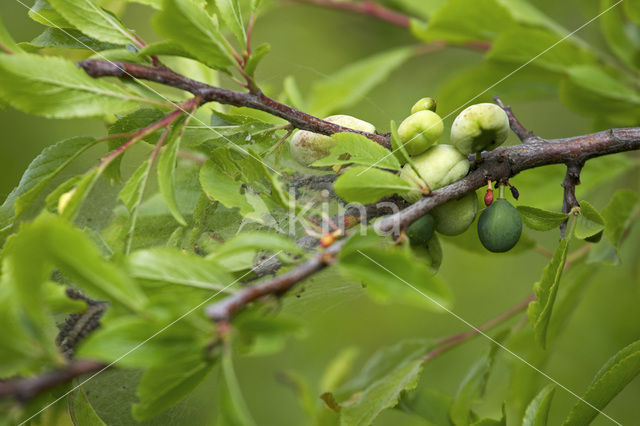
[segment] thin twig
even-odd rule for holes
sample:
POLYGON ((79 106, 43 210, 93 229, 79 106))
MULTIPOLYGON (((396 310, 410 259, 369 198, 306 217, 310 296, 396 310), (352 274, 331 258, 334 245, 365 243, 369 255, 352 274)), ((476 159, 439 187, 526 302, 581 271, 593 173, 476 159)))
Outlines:
POLYGON ((112 76, 122 78, 135 78, 155 82, 187 91, 202 99, 202 103, 212 102, 261 110, 286 120, 297 128, 327 135, 343 132, 351 132, 361 134, 390 149, 390 140, 388 136, 354 130, 318 118, 281 103, 267 96, 260 91, 247 93, 230 90, 213 86, 190 79, 167 68, 161 67, 157 68, 123 62, 112 62, 100 60, 88 59, 77 64, 94 78, 106 76, 112 76))
POLYGON ((509 119, 509 123, 512 130, 518 137, 522 143, 527 143, 540 142, 544 140, 537 136, 532 132, 526 129, 515 116, 512 111, 511 107, 504 105, 499 97, 494 97, 495 102, 505 111, 509 119))
MULTIPOLYGON (((576 198, 575 191, 575 187, 580 184, 580 174, 584 163, 572 161, 567 163, 567 169, 563 183, 561 184, 564 190, 562 212, 564 213, 568 213, 575 207, 579 207, 579 204, 576 198)), ((564 237, 567 221, 566 221, 561 224, 560 229, 562 238, 564 237)))
POLYGON ((73 361, 63 368, 30 378, 19 378, 0 381, 0 398, 12 396, 20 402, 24 404, 42 392, 68 382, 73 379, 84 375, 102 370, 106 365, 100 362, 88 360, 73 361))
POLYGON ((424 356, 425 361, 429 361, 441 355, 451 349, 475 336, 496 326, 501 324, 512 317, 528 308, 529 303, 535 300, 535 294, 530 294, 528 297, 511 308, 476 328, 438 340, 434 345, 437 347, 424 356))

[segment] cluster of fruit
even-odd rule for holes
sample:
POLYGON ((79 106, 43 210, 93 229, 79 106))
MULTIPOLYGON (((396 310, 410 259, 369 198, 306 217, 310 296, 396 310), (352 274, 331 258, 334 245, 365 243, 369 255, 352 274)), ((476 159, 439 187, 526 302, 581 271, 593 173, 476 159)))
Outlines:
MULTIPOLYGON (((470 169, 469 155, 491 150, 502 144, 507 139, 510 127, 507 115, 498 105, 487 103, 472 105, 461 112, 453 122, 449 143, 438 143, 444 131, 443 121, 436 111, 436 101, 431 98, 422 98, 412 107, 411 114, 397 128, 398 141, 412 159, 400 170, 400 176, 416 188, 402 195, 409 202, 417 202, 427 190, 432 191, 457 181, 466 176, 470 169)), ((477 193, 472 192, 459 199, 450 201, 434 209, 413 223, 406 231, 412 246, 425 248, 435 267, 441 257, 440 249, 435 232, 449 236, 462 234, 474 221, 478 212, 477 193)), ((493 201, 492 197, 486 197, 487 208, 482 212, 478 221, 478 236, 484 247, 493 252, 504 252, 509 250, 518 242, 522 229, 522 222, 518 212, 504 197, 493 201)), ((336 141, 330 137, 307 131, 297 131, 290 140, 291 155, 300 163, 307 166, 329 154, 336 141)), ((335 115, 324 119, 333 123, 356 130, 372 133, 376 130, 371 123, 346 115, 335 115)))
MULTIPOLYGON (((420 198, 424 189, 435 190, 450 184, 466 176, 470 166, 468 155, 491 150, 502 144, 507 139, 510 127, 507 115, 498 105, 487 103, 472 105, 461 112, 452 124, 449 144, 437 144, 444 130, 442 119, 435 112, 435 101, 429 97, 418 101, 411 110, 411 115, 402 122, 398 128, 398 137, 412 159, 413 166, 407 163, 403 166, 400 176, 417 188, 403 197, 408 201, 413 203, 420 198)), ((409 227, 408 235, 414 244, 420 244, 426 237, 416 238, 418 230, 428 237, 436 231, 441 234, 451 236, 462 234, 474 222, 478 209, 477 194, 472 192, 457 200, 453 200, 432 210, 409 227)), ((519 240, 522 230, 522 222, 518 211, 503 197, 494 201, 488 197, 484 200, 488 207, 482 212, 478 221, 478 236, 484 247, 493 252, 504 252, 510 250, 519 240)))

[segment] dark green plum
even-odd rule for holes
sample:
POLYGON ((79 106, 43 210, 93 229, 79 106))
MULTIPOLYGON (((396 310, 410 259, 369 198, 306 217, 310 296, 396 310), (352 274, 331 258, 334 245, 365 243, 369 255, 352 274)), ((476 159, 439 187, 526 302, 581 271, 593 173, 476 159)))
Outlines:
POLYGON ((434 219, 432 215, 427 213, 423 216, 414 222, 408 227, 407 231, 407 235, 410 240, 410 244, 413 246, 425 246, 430 239, 433 235, 434 231, 434 219))
POLYGON ((487 250, 498 253, 507 251, 514 247, 520 238, 522 231, 522 221, 519 212, 506 199, 498 199, 483 211, 479 217, 477 230, 480 241, 487 250))

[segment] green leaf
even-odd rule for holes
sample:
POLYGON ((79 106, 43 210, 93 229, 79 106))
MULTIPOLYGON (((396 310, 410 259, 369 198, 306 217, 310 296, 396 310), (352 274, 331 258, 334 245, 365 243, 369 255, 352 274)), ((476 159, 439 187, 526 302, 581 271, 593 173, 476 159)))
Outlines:
POLYGON ((59 28, 73 28, 73 26, 65 19, 45 0, 36 0, 34 6, 30 8, 28 14, 31 19, 39 23, 50 27, 59 28))
POLYGON ((594 115, 614 115, 635 117, 640 107, 640 93, 625 85, 598 67, 586 65, 567 68, 568 79, 564 80, 560 87, 560 95, 564 103, 577 112, 594 115))
POLYGON ((242 183, 236 180, 222 169, 214 160, 209 160, 201 167, 199 175, 200 183, 204 192, 213 200, 219 201, 223 205, 228 208, 238 207, 242 215, 250 214, 254 212, 253 206, 249 203, 248 198, 244 193, 241 193, 242 183))
POLYGON ((127 0, 125 1, 137 3, 149 6, 157 10, 161 10, 163 5, 163 0, 127 0))
POLYGON ((85 34, 98 40, 121 45, 126 45, 136 40, 114 15, 98 6, 91 0, 47 0, 51 5, 66 20, 85 34))
POLYGON ((509 11, 514 20, 527 26, 532 26, 546 28, 563 36, 568 34, 569 32, 554 21, 534 6, 527 0, 498 0, 499 4, 509 11))
POLYGON ((118 195, 118 197, 124 204, 129 212, 132 213, 141 202, 150 167, 150 160, 145 160, 136 170, 127 181, 118 195))
MULTIPOLYGON (((42 285, 54 264, 62 272, 88 293, 122 305, 139 312, 147 299, 137 285, 122 271, 102 258, 98 250, 88 236, 59 217, 43 213, 32 223, 23 225, 20 232, 6 243, 5 261, 12 262, 11 273, 19 291, 26 299, 25 307, 42 305, 42 285)), ((33 316, 36 318, 43 314, 39 313, 33 316)))
POLYGON ((625 11, 629 18, 635 22, 636 24, 640 24, 640 0, 626 0, 622 5, 625 11))
POLYGON ((248 75, 253 76, 258 65, 263 58, 270 52, 271 48, 270 43, 260 43, 251 53, 251 54, 247 60, 245 67, 245 71, 248 75))
POLYGON ((24 112, 51 118, 86 117, 120 113, 134 108, 140 103, 157 103, 157 102, 135 96, 113 83, 104 80, 91 78, 71 61, 56 57, 47 57, 29 54, 0 55, 0 97, 12 106, 24 112))
POLYGON ((152 165, 151 159, 146 159, 136 170, 126 183, 118 195, 119 199, 123 202, 130 214, 129 219, 129 227, 125 249, 125 253, 129 253, 132 244, 137 222, 138 214, 138 209, 142 202, 144 193, 148 180, 152 165))
POLYGON ((415 359, 397 366, 393 371, 380 380, 367 387, 353 405, 343 405, 340 414, 341 425, 356 426, 363 426, 370 425, 381 412, 396 405, 402 392, 408 391, 414 389, 417 385, 419 377, 422 371, 423 359, 415 359))
POLYGON ((595 208, 589 203, 584 200, 580 202, 580 215, 577 221, 574 233, 575 236, 580 239, 584 239, 595 235, 602 231, 605 227, 605 220, 595 208))
POLYGON ((604 208, 602 212, 606 225, 604 235, 615 248, 619 247, 623 234, 632 219, 632 217, 638 208, 639 197, 637 193, 631 190, 625 189, 616 191, 608 205, 604 208))
POLYGON ((618 7, 611 8, 616 3, 612 0, 600 0, 600 8, 603 12, 610 8, 607 12, 602 14, 599 18, 600 26, 603 34, 610 48, 616 56, 626 64, 637 68, 640 64, 638 64, 636 59, 639 53, 639 44, 631 38, 625 30, 626 23, 623 18, 622 13, 622 9, 618 7))
POLYGON ((309 100, 310 113, 320 116, 326 116, 333 112, 343 110, 356 104, 361 100, 375 87, 387 78, 389 74, 406 62, 414 53, 414 49, 405 47, 385 52, 351 63, 336 73, 314 84, 312 88, 309 100))
POLYGON ((553 257, 545 268, 541 280, 533 286, 538 300, 531 302, 528 308, 528 316, 534 328, 536 339, 543 348, 546 348, 546 340, 547 332, 560 281, 565 263, 567 254, 569 240, 564 237, 560 242, 554 253, 553 257))
POLYGON ((64 194, 60 194, 60 197, 67 196, 70 198, 62 201, 58 200, 58 212, 60 216, 70 221, 73 221, 84 201, 87 197, 100 176, 100 169, 94 168, 81 177, 81 178, 70 192, 64 194))
POLYGON ((126 260, 126 268, 132 277, 151 281, 206 289, 231 293, 235 288, 230 285, 236 281, 221 265, 211 260, 206 260, 201 257, 178 250, 169 248, 155 248, 133 252, 126 260))
POLYGON ((243 48, 246 49, 246 43, 247 35, 244 26, 242 15, 240 11, 240 5, 238 4, 238 0, 215 0, 215 3, 225 24, 229 28, 243 48))
POLYGON ((373 354, 364 364, 358 374, 345 383, 338 389, 334 393, 337 399, 342 400, 345 405, 356 395, 361 395, 361 393, 367 389, 379 389, 378 385, 385 382, 386 378, 394 375, 398 368, 405 365, 410 364, 424 356, 431 348, 433 344, 432 341, 423 339, 403 340, 395 345, 380 349, 373 354))
POLYGON ((336 194, 348 202, 357 202, 365 204, 379 201, 382 197, 398 194, 400 195, 415 189, 411 184, 393 173, 370 167, 356 166, 349 169, 337 178, 334 184, 334 189, 336 194))
POLYGON ((211 256, 214 259, 236 255, 246 251, 263 250, 301 254, 305 252, 300 247, 296 245, 294 241, 282 235, 269 232, 253 231, 255 232, 244 232, 238 234, 215 249, 211 256))
POLYGON ((351 346, 343 349, 334 357, 324 371, 320 380, 319 389, 321 392, 332 391, 342 384, 351 370, 353 369, 358 353, 357 347, 351 346))
POLYGON ((87 36, 78 30, 72 29, 46 28, 44 31, 30 42, 20 44, 28 50, 37 50, 41 48, 76 49, 84 49, 94 51, 101 51, 109 49, 115 49, 120 47, 119 45, 110 43, 103 42, 87 36))
POLYGON ((239 384, 234 371, 232 358, 230 348, 226 348, 223 353, 221 363, 221 372, 219 392, 219 424, 233 426, 251 426, 256 424, 252 418, 244 400, 239 384))
POLYGON ((526 409, 522 423, 522 426, 546 426, 552 399, 554 395, 556 387, 553 385, 548 385, 544 388, 543 388, 529 404, 526 409))
POLYGON ((449 411, 453 400, 450 396, 439 392, 433 389, 422 389, 417 391, 414 395, 404 395, 398 407, 404 411, 416 414, 434 425, 450 425, 449 411))
MULTIPOLYGON (((115 135, 123 133, 130 133, 148 126, 160 120, 165 117, 165 113, 157 109, 147 108, 141 108, 121 118, 111 125, 108 131, 109 135, 115 135)), ((104 175, 113 183, 121 181, 121 172, 120 167, 123 156, 121 155, 111 161, 104 170, 104 175)), ((112 151, 118 148, 129 140, 131 136, 122 138, 112 139, 107 141, 108 150, 112 151)), ((151 143, 156 142, 161 132, 158 130, 145 137, 145 140, 151 143)))
POLYGON ((540 231, 547 231, 558 227, 568 218, 568 214, 551 211, 528 206, 518 206, 517 208, 525 225, 532 229, 540 231))
POLYGON ((433 14, 426 27, 422 28, 415 25, 412 29, 415 36, 424 41, 431 41, 439 39, 454 43, 463 43, 468 41, 491 40, 501 33, 508 30, 514 25, 514 21, 510 13, 496 0, 450 0, 433 14))
POLYGON ((209 16, 205 10, 190 0, 165 0, 163 9, 154 19, 153 23, 157 32, 180 46, 200 61, 213 68, 228 72, 227 68, 236 62, 228 49, 227 43, 220 31, 217 20, 209 16))
POLYGON ((158 175, 158 185, 164 200, 173 216, 179 224, 186 226, 186 222, 177 204, 175 195, 174 178, 178 151, 180 147, 181 136, 184 129, 184 116, 174 123, 167 137, 165 148, 160 157, 158 163, 157 171, 158 175))
POLYGON ((0 52, 0 54, 7 53, 2 50, 7 49, 11 52, 16 53, 23 51, 15 42, 7 30, 1 18, 0 21, 0 44, 3 48, 0 52))
POLYGON ((96 426, 107 426, 97 413, 87 398, 84 388, 81 387, 70 394, 68 398, 68 407, 69 415, 74 425, 80 425, 80 424, 96 426))
POLYGON ((124 272, 102 258, 98 250, 91 239, 81 231, 73 227, 65 221, 46 214, 40 221, 42 227, 47 227, 49 249, 52 262, 81 287, 88 291, 113 302, 117 302, 135 311, 140 311, 146 302, 146 298, 136 283, 127 276, 124 272))
MULTIPOLYGON (((492 343, 488 353, 475 362, 461 382, 452 403, 449 411, 450 419, 454 425, 467 425, 471 423, 471 408, 476 399, 480 397, 484 394, 489 376, 494 363, 496 354, 499 348, 498 344, 492 343)), ((507 335, 503 333, 495 339, 499 342, 507 335)))
POLYGON ((581 401, 575 405, 563 423, 563 426, 578 425, 589 425, 595 418, 619 392, 627 386, 640 372, 640 341, 636 341, 621 350, 608 360, 597 373, 588 389, 582 399, 590 403, 594 408, 581 401))
POLYGON ((448 288, 433 272, 426 264, 414 255, 409 247, 405 246, 398 247, 388 240, 370 231, 366 236, 354 235, 347 243, 341 252, 339 264, 342 273, 350 278, 363 281, 372 297, 380 302, 391 303, 403 303, 438 311, 445 309, 451 304, 451 296, 448 288))
POLYGON ((594 55, 589 52, 578 47, 569 40, 561 42, 561 36, 542 29, 518 27, 502 34, 495 40, 487 56, 490 60, 507 62, 520 65, 525 63, 556 72, 562 72, 567 68, 578 65, 594 63, 596 59, 594 55), (530 62, 533 58, 537 58, 530 62))
POLYGON ((188 358, 192 353, 201 358, 207 345, 206 334, 211 330, 203 330, 196 326, 186 319, 178 321, 170 317, 159 319, 149 317, 154 313, 159 312, 158 306, 144 318, 131 315, 105 318, 101 319, 101 327, 90 334, 77 348, 77 357, 88 358, 110 363, 115 362, 121 368, 142 368, 166 366, 181 359, 188 358))
POLYGON ((57 175, 75 159, 89 148, 94 145, 95 139, 90 137, 73 137, 59 142, 44 149, 29 165, 23 175, 18 185, 9 195, 0 208, 0 212, 9 216, 12 208, 16 217, 20 217, 39 195, 57 175))
POLYGON ((172 41, 163 40, 158 42, 151 43, 147 45, 143 48, 139 50, 138 54, 142 56, 164 55, 171 56, 185 57, 186 58, 195 59, 189 52, 184 49, 178 44, 172 41))
POLYGON ((139 401, 133 405, 132 409, 134 418, 140 422, 151 419, 176 404, 195 390, 209 374, 215 364, 211 361, 202 359, 201 353, 195 353, 165 364, 149 368, 144 373, 136 391, 139 401))
POLYGON ((367 166, 374 165, 379 168, 396 170, 400 170, 400 164, 394 155, 387 149, 366 137, 358 134, 347 132, 332 135, 331 137, 337 141, 336 145, 331 148, 330 155, 314 162, 312 165, 316 167, 350 164, 359 164, 367 166))

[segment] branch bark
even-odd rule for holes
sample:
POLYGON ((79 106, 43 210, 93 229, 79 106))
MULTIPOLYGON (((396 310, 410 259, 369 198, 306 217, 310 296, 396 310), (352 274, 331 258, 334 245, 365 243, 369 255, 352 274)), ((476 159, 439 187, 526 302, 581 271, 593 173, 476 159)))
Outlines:
POLYGON ((37 376, 29 378, 19 378, 0 381, 0 398, 5 397, 12 396, 22 403, 26 403, 40 393, 47 390, 70 381, 83 375, 100 371, 107 366, 101 362, 86 360, 70 362, 66 367, 37 376))
POLYGON ((190 92, 201 99, 201 104, 212 102, 260 110, 281 118, 287 121, 296 128, 326 135, 343 132, 351 132, 361 134, 387 148, 391 147, 389 136, 364 132, 340 126, 295 109, 270 98, 260 91, 251 93, 240 92, 213 86, 193 80, 164 67, 152 67, 124 62, 113 62, 102 60, 88 59, 78 63, 77 65, 93 78, 108 76, 123 78, 133 78, 151 81, 190 92))
MULTIPOLYGON (((616 153, 640 149, 640 128, 622 128, 609 130, 587 135, 538 142, 498 148, 492 151, 483 153, 483 161, 478 168, 464 178, 452 184, 434 191, 400 212, 378 220, 378 229, 383 232, 388 232, 396 228, 404 229, 432 209, 484 186, 488 180, 498 180, 512 177, 522 171, 547 165, 563 163, 583 164, 589 159, 616 153)), ((306 278, 330 265, 335 259, 344 245, 345 240, 341 240, 294 269, 282 275, 246 288, 231 296, 207 307, 206 312, 209 318, 217 322, 227 323, 234 314, 250 303, 268 294, 282 295, 306 278)))
POLYGON ((373 17, 386 22, 405 28, 409 28, 410 24, 410 17, 391 9, 385 7, 373 1, 349 2, 330 0, 292 0, 293 2, 309 4, 327 8, 336 9, 373 17))
MULTIPOLYGON (((364 0, 360 2, 350 2, 331 0, 289 0, 295 3, 300 3, 313 5, 326 8, 339 10, 367 16, 405 28, 410 28, 412 17, 401 13, 383 6, 372 0, 364 0)), ((483 41, 469 41, 458 45, 453 45, 484 52, 491 48, 491 43, 483 41)), ((427 44, 432 48, 424 50, 424 53, 429 53, 449 45, 442 40, 436 40, 427 44)))

